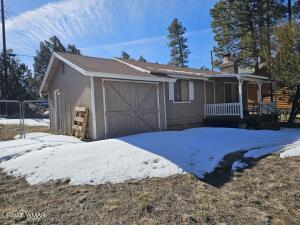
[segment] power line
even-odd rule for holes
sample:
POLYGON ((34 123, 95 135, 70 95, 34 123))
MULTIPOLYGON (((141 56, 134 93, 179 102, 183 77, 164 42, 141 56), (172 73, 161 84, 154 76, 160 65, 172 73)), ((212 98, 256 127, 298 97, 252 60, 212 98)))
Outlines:
MULTIPOLYGON (((31 42, 27 41, 25 41, 27 40, 22 38, 18 40, 22 41, 27 47, 34 49, 36 49, 36 45, 35 47, 31 42)), ((23 33, 17 30, 12 31, 20 35, 21 36, 27 36, 27 38, 32 40, 32 36, 31 38, 27 33, 23 33)), ((16 25, 17 26, 19 25, 12 19, 10 21, 16 25)), ((7 10, 6 12, 9 17, 7 10)))
POLYGON ((17 56, 28 57, 34 58, 35 56, 23 54, 19 54, 13 53, 17 56))

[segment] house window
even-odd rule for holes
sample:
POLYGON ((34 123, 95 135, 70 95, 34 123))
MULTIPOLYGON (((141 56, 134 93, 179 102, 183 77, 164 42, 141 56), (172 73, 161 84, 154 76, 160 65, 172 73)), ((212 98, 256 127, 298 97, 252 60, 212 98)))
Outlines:
POLYGON ((174 87, 174 98, 175 102, 188 102, 189 100, 189 81, 187 80, 179 80, 179 79, 175 82, 174 87))
POLYGON ((225 92, 224 90, 225 94, 225 103, 230 103, 239 102, 238 85, 237 83, 226 83, 224 84, 225 92))

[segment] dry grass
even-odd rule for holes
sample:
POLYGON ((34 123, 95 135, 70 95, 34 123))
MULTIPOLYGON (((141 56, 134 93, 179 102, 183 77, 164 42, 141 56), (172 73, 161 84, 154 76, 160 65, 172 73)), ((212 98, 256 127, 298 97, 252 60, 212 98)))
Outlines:
POLYGON ((0 171, 0 224, 109 224, 235 224, 299 224, 300 218, 300 158, 294 158, 282 159, 277 156, 273 155, 260 160, 254 167, 235 174, 232 180, 219 188, 211 186, 189 175, 181 175, 164 178, 153 178, 140 181, 130 181, 122 184, 88 185, 73 186, 66 183, 51 183, 29 186, 23 178, 13 178, 0 171), (45 218, 34 220, 25 217, 15 218, 6 217, 13 212, 28 212, 45 213, 45 218))
MULTIPOLYGON (((0 141, 2 141, 13 140, 16 135, 20 134, 21 130, 20 125, 6 125, 0 124, 0 141)), ((26 133, 35 132, 44 132, 51 133, 51 132, 48 127, 42 126, 25 126, 25 129, 26 133)))

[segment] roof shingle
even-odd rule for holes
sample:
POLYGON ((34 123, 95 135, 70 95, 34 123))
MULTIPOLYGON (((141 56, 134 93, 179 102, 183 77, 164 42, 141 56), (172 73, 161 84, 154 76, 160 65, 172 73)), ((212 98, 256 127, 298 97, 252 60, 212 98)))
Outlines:
POLYGON ((136 75, 147 76, 151 76, 149 73, 141 71, 132 67, 137 67, 141 68, 148 71, 153 75, 167 76, 168 74, 177 75, 182 75, 196 77, 204 77, 207 75, 216 75, 220 74, 219 72, 209 71, 202 70, 193 68, 185 68, 168 65, 144 62, 128 59, 117 59, 119 60, 111 59, 99 58, 87 56, 79 55, 74 55, 66 53, 56 53, 58 54, 74 64, 78 66, 87 71, 94 72, 99 72, 117 74, 136 75), (129 63, 130 65, 125 65, 129 63))

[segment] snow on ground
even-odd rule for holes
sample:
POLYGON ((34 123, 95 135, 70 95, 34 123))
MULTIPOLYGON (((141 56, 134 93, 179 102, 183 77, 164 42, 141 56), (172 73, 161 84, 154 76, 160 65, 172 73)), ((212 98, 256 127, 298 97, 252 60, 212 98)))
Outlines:
MULTIPOLYGON (((27 139, 4 142, 0 142, 0 167, 10 174, 17 176, 26 176, 27 181, 32 184, 53 180, 70 178, 72 184, 97 184, 109 182, 116 183, 132 179, 142 179, 148 177, 162 177, 187 172, 192 173, 199 177, 203 177, 205 173, 213 171, 226 154, 237 151, 248 151, 250 157, 256 157, 286 148, 300 148, 300 130, 292 129, 284 129, 277 131, 260 130, 262 131, 227 128, 195 128, 182 131, 169 131, 139 134, 120 138, 91 142, 81 142, 74 138, 60 135, 32 134, 27 139)), ((236 163, 235 167, 240 167, 242 162, 236 163)))
POLYGON ((82 142, 77 139, 78 138, 61 135, 55 135, 46 133, 38 132, 34 132, 36 133, 32 133, 26 134, 26 139, 20 139, 8 141, 0 142, 0 162, 5 161, 16 158, 27 153, 35 151, 42 150, 48 147, 54 147, 62 145, 78 143, 82 142))
POLYGON ((281 154, 280 152, 280 157, 284 158, 289 157, 295 157, 300 156, 300 140, 298 140, 294 142, 288 145, 287 145, 283 148, 281 154))
POLYGON ((240 160, 235 161, 232 165, 232 169, 230 170, 235 171, 241 169, 247 166, 248 166, 248 165, 240 160))
MULTIPOLYGON (((32 126, 50 126, 50 120, 48 119, 31 119, 27 118, 29 119, 25 119, 25 125, 32 126)), ((0 124, 11 125, 16 124, 16 125, 20 124, 20 119, 14 119, 4 118, 0 118, 0 124)))

